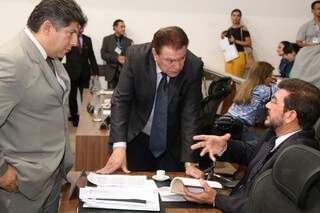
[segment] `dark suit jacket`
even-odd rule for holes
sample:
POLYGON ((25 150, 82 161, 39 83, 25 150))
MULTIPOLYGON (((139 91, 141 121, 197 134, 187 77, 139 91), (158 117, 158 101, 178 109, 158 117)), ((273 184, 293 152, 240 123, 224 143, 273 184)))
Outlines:
MULTIPOLYGON (((101 51, 101 55, 102 59, 106 62, 106 66, 105 73, 107 81, 111 81, 115 78, 117 71, 118 73, 121 67, 121 64, 118 63, 117 58, 119 54, 115 52, 116 44, 116 38, 115 34, 111 34, 111 35, 104 37, 102 46, 101 51)), ((124 36, 123 36, 121 41, 121 45, 122 49, 120 56, 121 55, 125 56, 126 54, 127 48, 132 45, 132 40, 124 36)))
POLYGON ((263 155, 265 151, 265 147, 271 137, 275 136, 272 131, 268 131, 261 141, 248 142, 236 141, 228 141, 228 148, 221 158, 221 160, 227 160, 231 162, 237 162, 243 164, 247 166, 247 171, 245 175, 241 180, 237 187, 233 190, 230 196, 223 195, 217 194, 215 203, 216 207, 227 213, 240 212, 246 212, 246 205, 249 198, 249 194, 254 183, 263 172, 267 170, 272 168, 275 161, 279 153, 285 148, 292 145, 299 144, 303 144, 314 148, 319 149, 319 144, 314 138, 314 130, 303 130, 287 138, 273 153, 274 153, 265 163, 254 178, 250 181, 248 178, 250 174, 254 169, 254 168, 263 155))
POLYGON ((94 53, 91 40, 90 37, 86 36, 87 35, 82 34, 83 42, 81 50, 81 52, 78 47, 72 47, 72 48, 66 55, 66 62, 65 66, 71 80, 72 81, 80 80, 84 82, 89 83, 90 78, 91 74, 98 74, 98 67, 94 53))
MULTIPOLYGON (((121 72, 118 85, 113 94, 112 101, 112 108, 110 140, 111 143, 118 142, 129 142, 141 132, 145 126, 148 120, 153 107, 156 88, 156 65, 151 50, 151 43, 136 45, 129 48, 127 52, 128 59, 121 72)), ((170 78, 169 85, 168 127, 167 131, 168 135, 168 143, 167 148, 177 159, 183 162, 190 161, 194 161, 193 151, 189 148, 193 143, 192 136, 198 134, 200 125, 199 121, 200 103, 202 98, 201 89, 201 83, 203 67, 203 61, 189 51, 188 51, 183 69, 179 75, 174 78, 170 78)))

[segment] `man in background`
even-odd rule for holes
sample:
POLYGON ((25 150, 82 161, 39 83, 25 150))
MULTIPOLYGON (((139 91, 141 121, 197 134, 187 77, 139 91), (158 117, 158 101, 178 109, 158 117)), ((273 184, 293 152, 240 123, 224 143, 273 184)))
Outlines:
POLYGON ((316 45, 320 44, 320 1, 318 0, 316 1, 315 1, 311 4, 311 8, 314 18, 310 21, 301 26, 297 34, 296 41, 297 45, 302 48, 303 47, 316 45))
POLYGON ((113 147, 113 151, 105 167, 97 172, 102 173, 111 173, 121 168, 124 172, 135 171, 154 171, 158 169, 163 169, 169 171, 185 171, 189 175, 200 178, 203 174, 196 166, 196 154, 189 148, 193 143, 192 136, 199 131, 200 127, 199 115, 200 111, 200 102, 202 98, 201 89, 201 83, 203 68, 203 61, 187 49, 189 41, 185 32, 179 27, 160 28, 154 35, 152 43, 131 46, 128 50, 127 60, 121 72, 119 82, 112 96, 110 142, 113 147))
POLYGON ((77 98, 77 92, 79 88, 81 100, 82 99, 83 89, 89 87, 89 82, 92 75, 98 76, 98 67, 94 53, 91 38, 83 34, 83 32, 85 25, 84 25, 80 27, 80 30, 77 45, 73 47, 66 55, 66 62, 65 67, 67 71, 71 81, 71 88, 69 98, 69 108, 72 122, 73 126, 77 127, 79 120, 77 98))
POLYGON ((70 87, 69 77, 59 59, 64 57, 71 47, 77 45, 77 39, 80 25, 85 23, 86 19, 80 7, 72 0, 42 0, 33 10, 28 19, 27 27, 12 40, 0 48, 0 211, 8 213, 25 212, 58 212, 59 196, 61 189, 62 179, 72 167, 72 157, 69 142, 69 136, 67 124, 68 98, 70 87))
POLYGON ((274 163, 281 152, 286 148, 290 146, 300 144, 319 149, 319 143, 315 139, 315 135, 313 126, 320 116, 320 90, 310 83, 297 79, 282 80, 279 84, 279 89, 271 100, 266 105, 268 112, 265 125, 271 127, 267 134, 259 140, 255 141, 236 141, 230 140, 230 133, 223 136, 205 135, 198 135, 193 138, 199 142, 190 148, 195 149, 202 148, 201 156, 207 153, 213 159, 215 154, 220 155, 219 159, 223 161, 236 162, 247 167, 246 173, 237 186, 234 188, 229 196, 224 195, 211 188, 201 179, 201 183, 205 190, 201 193, 193 193, 185 189, 187 200, 202 203, 209 203, 225 212, 234 213, 241 213, 247 212, 247 204, 253 184, 263 175, 263 172, 273 168, 274 163))
POLYGON ((126 52, 128 47, 132 45, 132 40, 125 36, 125 25, 124 20, 118 19, 114 21, 113 26, 114 33, 108 36, 104 37, 102 46, 101 51, 101 55, 102 59, 106 62, 105 69, 105 76, 108 83, 108 89, 114 89, 117 85, 119 79, 120 71, 123 65, 126 61, 126 52))

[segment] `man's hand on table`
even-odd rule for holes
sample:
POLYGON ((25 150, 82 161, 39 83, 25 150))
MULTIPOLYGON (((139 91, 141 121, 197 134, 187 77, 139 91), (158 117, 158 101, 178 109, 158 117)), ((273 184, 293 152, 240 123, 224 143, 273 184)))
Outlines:
POLYGON ((190 176, 197 179, 202 178, 204 178, 204 174, 200 169, 195 166, 191 165, 185 167, 185 172, 187 176, 190 176))
POLYGON ((97 173, 104 174, 109 174, 114 172, 120 168, 125 173, 130 173, 130 172, 127 167, 126 150, 126 148, 121 147, 117 147, 116 149, 115 147, 109 159, 104 168, 101 169, 96 171, 97 173))

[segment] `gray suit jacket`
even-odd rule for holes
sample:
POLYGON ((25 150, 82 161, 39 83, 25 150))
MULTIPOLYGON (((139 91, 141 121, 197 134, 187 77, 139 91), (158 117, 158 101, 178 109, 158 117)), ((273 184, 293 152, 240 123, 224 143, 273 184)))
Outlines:
MULTIPOLYGON (((119 54, 118 55, 115 51, 116 46, 116 38, 115 34, 111 34, 111 35, 104 37, 102 46, 101 51, 101 57, 106 63, 104 66, 105 76, 107 81, 111 81, 115 79, 119 74, 120 70, 122 66, 118 63, 117 58, 119 54)), ((128 38, 125 36, 123 36, 121 42, 121 46, 122 46, 120 55, 126 55, 127 48, 132 45, 132 40, 128 38)))
POLYGON ((320 62, 320 45, 315 45, 317 46, 306 47, 302 48, 297 55, 292 69, 290 75, 291 78, 296 78, 304 80, 313 84, 319 88, 320 88, 320 74, 319 70, 320 62))
POLYGON ((12 165, 17 171, 17 178, 19 191, 30 199, 35 200, 40 193, 45 187, 49 187, 53 181, 51 177, 61 163, 62 173, 64 176, 72 165, 68 130, 67 125, 68 97, 70 85, 68 76, 63 66, 58 59, 54 61, 55 70, 66 85, 65 92, 58 83, 57 79, 38 49, 25 33, 21 32, 15 39, 0 48, 0 175, 3 175, 7 168, 8 164, 12 165))

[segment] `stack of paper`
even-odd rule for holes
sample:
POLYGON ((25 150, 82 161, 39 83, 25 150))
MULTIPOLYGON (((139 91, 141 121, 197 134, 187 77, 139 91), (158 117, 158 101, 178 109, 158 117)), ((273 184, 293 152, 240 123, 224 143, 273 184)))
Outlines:
POLYGON ((80 198, 84 203, 83 208, 94 208, 117 209, 135 210, 148 211, 160 211, 159 199, 158 197, 157 186, 153 180, 146 180, 146 176, 137 176, 115 175, 99 175, 91 173, 87 177, 89 181, 99 186, 96 187, 86 187, 80 189, 80 198))

